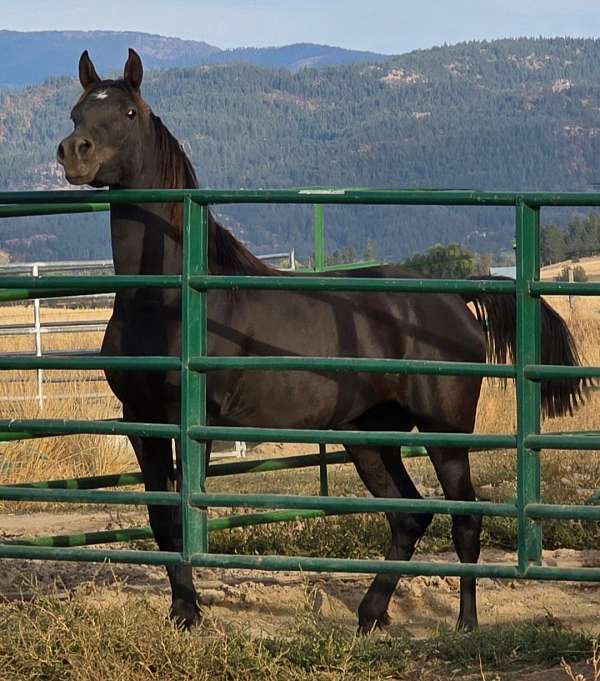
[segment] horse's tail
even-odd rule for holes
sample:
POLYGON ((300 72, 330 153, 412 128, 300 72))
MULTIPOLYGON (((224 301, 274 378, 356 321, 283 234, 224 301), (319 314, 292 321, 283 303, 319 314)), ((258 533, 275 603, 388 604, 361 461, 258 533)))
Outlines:
MULTIPOLYGON (((463 299, 474 304, 477 317, 482 324, 486 336, 488 357, 492 362, 503 363, 516 358, 516 298, 514 294, 495 294, 483 293, 462 294, 463 299)), ((549 305, 542 298, 541 305, 541 364, 580 366, 581 362, 575 341, 563 318, 549 305)), ((541 382, 542 407, 544 414, 551 417, 569 414, 584 400, 584 389, 589 382, 586 378, 545 380, 541 382)), ((488 279, 501 280, 507 277, 490 276, 482 277, 476 279, 488 279)))

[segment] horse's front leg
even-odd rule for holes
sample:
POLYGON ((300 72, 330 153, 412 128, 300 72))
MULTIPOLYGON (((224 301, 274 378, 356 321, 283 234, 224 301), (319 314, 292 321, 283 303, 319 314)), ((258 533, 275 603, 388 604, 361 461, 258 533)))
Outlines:
MULTIPOLYGON (((134 437, 130 437, 143 475, 146 491, 173 491, 179 486, 175 484, 176 476, 173 461, 171 441, 167 439, 134 437)), ((167 565, 172 594, 172 603, 169 616, 183 628, 189 628, 199 622, 201 615, 196 591, 194 586, 191 566, 167 565)), ((179 506, 157 506, 149 505, 148 509, 150 524, 160 551, 182 552, 181 510, 179 506)))

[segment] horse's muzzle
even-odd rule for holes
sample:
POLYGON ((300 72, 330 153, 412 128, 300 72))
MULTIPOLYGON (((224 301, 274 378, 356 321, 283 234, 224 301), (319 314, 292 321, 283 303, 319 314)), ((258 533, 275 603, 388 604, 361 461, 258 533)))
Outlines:
POLYGON ((57 162, 63 166, 67 180, 73 184, 84 184, 94 179, 96 173, 99 165, 95 159, 95 146, 93 141, 83 136, 77 135, 73 133, 64 139, 59 145, 57 151, 57 162))

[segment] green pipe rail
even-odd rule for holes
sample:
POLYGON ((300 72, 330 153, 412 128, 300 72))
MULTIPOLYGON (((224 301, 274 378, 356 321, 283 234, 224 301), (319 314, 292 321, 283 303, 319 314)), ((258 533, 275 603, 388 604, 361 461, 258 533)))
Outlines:
MULTIPOLYGON (((33 368, 88 369, 115 368, 181 371, 181 424, 59 420, 0 420, 0 440, 84 433, 180 438, 184 479, 180 492, 145 492, 96 489, 140 483, 140 474, 0 486, 0 499, 26 501, 66 501, 82 503, 182 505, 183 547, 181 553, 147 550, 82 548, 89 543, 149 538, 148 528, 24 540, 0 544, 0 557, 155 564, 274 570, 301 570, 600 581, 600 568, 568 568, 540 566, 542 539, 540 523, 544 518, 600 520, 599 506, 543 504, 540 497, 540 449, 600 449, 600 433, 544 433, 540 432, 540 381, 547 378, 600 377, 600 367, 578 368, 540 365, 540 295, 600 295, 600 283, 539 282, 539 221, 542 206, 600 206, 600 193, 532 193, 414 190, 331 189, 226 191, 206 190, 146 190, 23 192, 0 193, 0 217, 105 210, 107 206, 130 203, 180 202, 184 204, 183 263, 181 276, 29 277, 0 277, 0 300, 109 291, 130 287, 180 287, 182 291, 182 345, 180 357, 1 358, 0 370, 33 368), (433 280, 303 276, 287 277, 215 276, 208 273, 208 206, 239 203, 270 203, 483 206, 509 206, 516 209, 517 281, 433 280), (207 357, 207 296, 211 289, 233 289, 316 290, 462 293, 466 292, 515 293, 517 302, 517 364, 505 365, 350 358, 244 357, 207 357), (517 432, 503 434, 374 432, 220 427, 206 423, 206 373, 234 367, 243 370, 296 371, 358 371, 487 376, 517 379, 517 432), (437 446, 517 450, 517 497, 514 503, 467 501, 356 498, 262 494, 216 494, 205 492, 206 439, 319 443, 319 454, 271 461, 213 465, 209 475, 318 466, 323 487, 326 464, 346 462, 346 453, 325 454, 325 444, 362 443, 416 447, 437 446), (411 561, 356 560, 299 556, 226 555, 210 553, 209 532, 217 529, 335 514, 385 511, 490 515, 516 518, 518 533, 517 564, 479 564, 411 561), (234 507, 277 510, 208 519, 206 509, 234 507)), ((322 241, 322 208, 316 208, 316 231, 322 241)), ((314 255, 317 268, 326 269, 324 250, 314 255)))
MULTIPOLYGON (((325 452, 325 447, 321 444, 319 454, 308 454, 210 465, 207 472, 207 477, 216 477, 297 469, 319 466, 321 493, 328 488, 327 476, 322 473, 329 465, 350 463, 351 459, 345 450, 330 452, 325 452)), ((127 542, 154 538, 150 527, 131 528, 72 534, 5 540, 11 544, 41 546, 60 546, 69 547, 121 542, 127 542)), ((45 489, 78 489, 82 490, 143 484, 143 475, 138 471, 127 473, 13 484, 9 487, 45 489)), ((302 509, 293 511, 278 511, 212 519, 208 521, 209 532, 237 527, 314 518, 343 513, 350 513, 354 511, 326 511, 319 509, 302 509)), ((402 458, 420 457, 427 455, 423 447, 402 448, 402 458)))
MULTIPOLYGON (((153 539, 153 533, 150 527, 143 527, 114 530, 109 530, 74 534, 37 537, 25 539, 14 539, 7 541, 9 545, 26 546, 65 547, 87 546, 97 544, 118 543, 153 539)), ((312 519, 326 516, 356 513, 361 511, 334 512, 317 509, 300 509, 292 511, 278 511, 263 513, 250 513, 239 515, 232 515, 215 518, 208 520, 208 532, 212 532, 280 522, 290 522, 305 519, 312 519)))

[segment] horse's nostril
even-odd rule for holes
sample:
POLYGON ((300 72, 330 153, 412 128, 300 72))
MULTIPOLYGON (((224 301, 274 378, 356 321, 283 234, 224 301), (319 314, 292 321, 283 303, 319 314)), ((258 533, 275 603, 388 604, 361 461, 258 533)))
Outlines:
POLYGON ((93 146, 90 140, 84 139, 77 143, 77 156, 81 158, 87 155, 91 150, 93 146))

